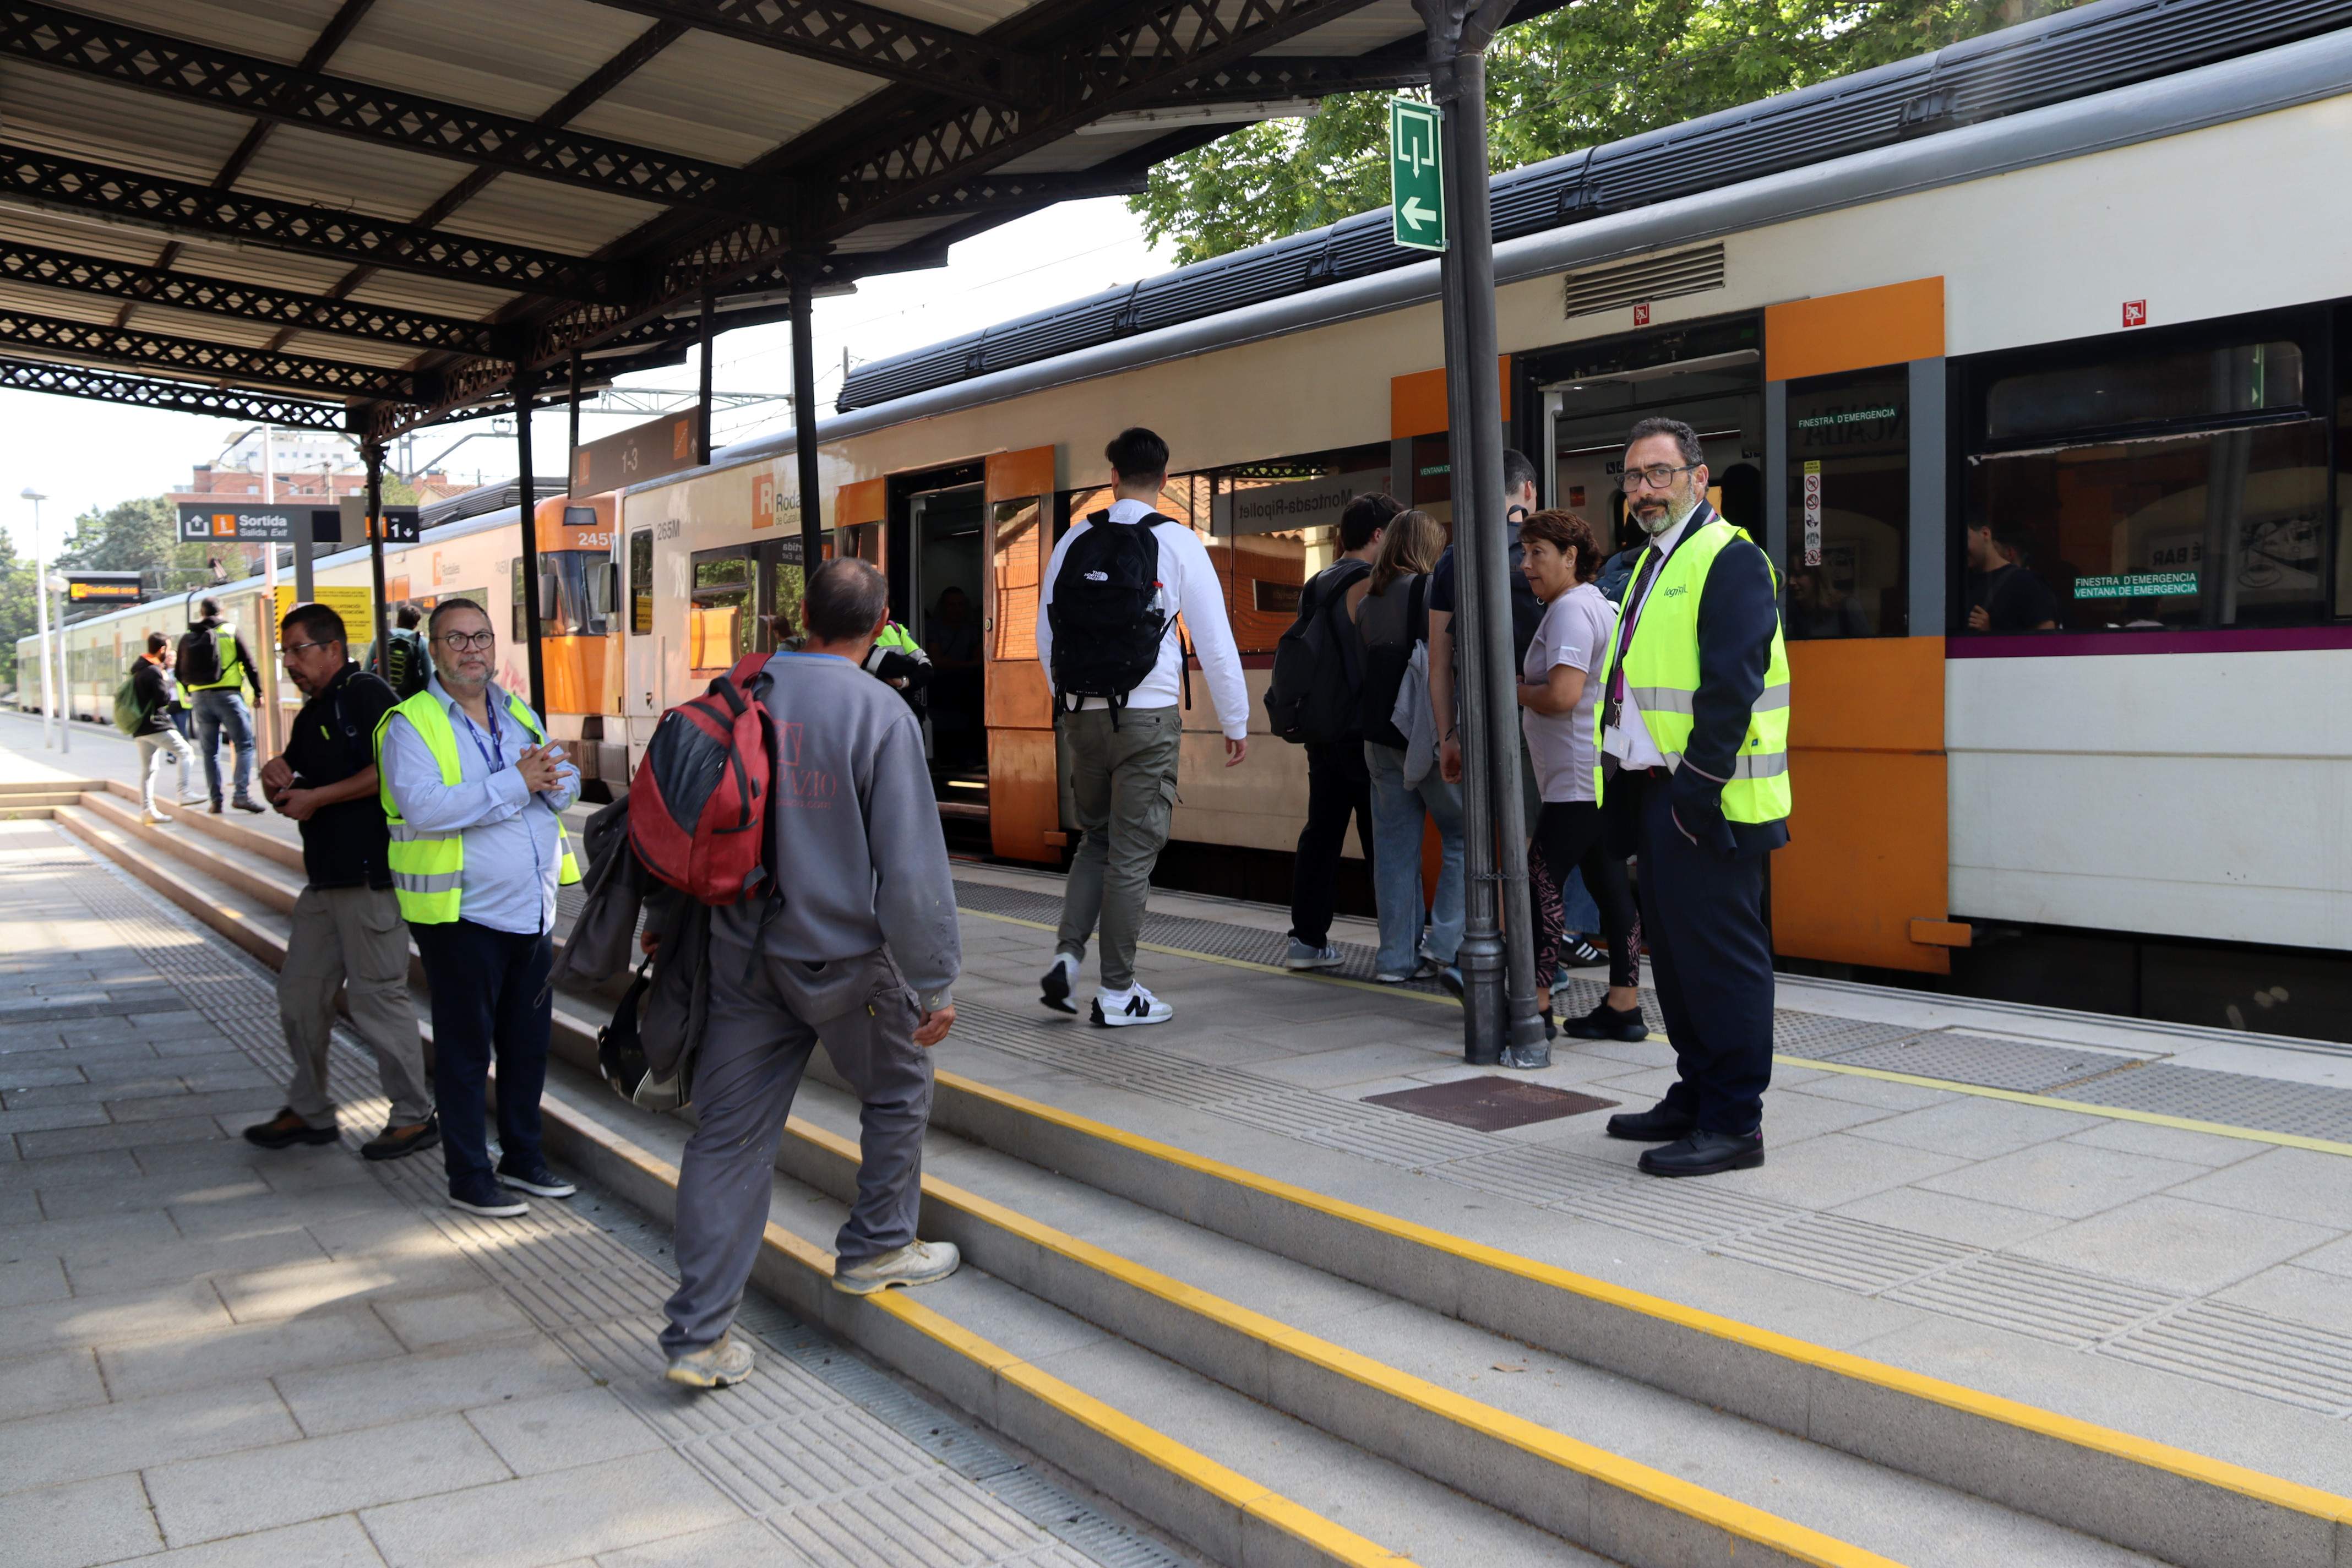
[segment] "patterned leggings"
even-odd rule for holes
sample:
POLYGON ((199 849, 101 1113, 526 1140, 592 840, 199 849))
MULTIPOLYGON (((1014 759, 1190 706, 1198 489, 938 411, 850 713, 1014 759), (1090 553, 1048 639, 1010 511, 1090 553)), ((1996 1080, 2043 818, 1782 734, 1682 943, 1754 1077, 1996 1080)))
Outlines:
POLYGON ((1587 888, 1601 911, 1611 957, 1611 985, 1629 987, 1638 984, 1638 963, 1632 942, 1634 917, 1633 902, 1624 862, 1606 855, 1601 809, 1592 802, 1545 802, 1538 819, 1529 865, 1531 899, 1536 921, 1536 971, 1539 984, 1547 984, 1556 969, 1565 933, 1560 890, 1571 870, 1581 868, 1587 888))

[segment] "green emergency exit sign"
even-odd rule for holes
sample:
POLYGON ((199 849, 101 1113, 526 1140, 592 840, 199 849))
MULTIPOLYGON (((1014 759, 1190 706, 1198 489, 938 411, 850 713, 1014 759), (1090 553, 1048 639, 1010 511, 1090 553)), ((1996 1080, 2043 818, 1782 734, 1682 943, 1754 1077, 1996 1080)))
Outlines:
POLYGON ((1441 112, 1433 104, 1412 99, 1395 98, 1390 106, 1392 237, 1398 246, 1441 252, 1447 247, 1440 138, 1441 112))

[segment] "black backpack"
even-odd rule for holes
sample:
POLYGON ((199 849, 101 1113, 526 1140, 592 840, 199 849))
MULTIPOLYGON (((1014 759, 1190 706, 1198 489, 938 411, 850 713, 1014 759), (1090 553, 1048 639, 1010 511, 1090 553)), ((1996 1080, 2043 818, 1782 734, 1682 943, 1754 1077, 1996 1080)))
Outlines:
POLYGON ((1265 700, 1273 734, 1295 744, 1321 744, 1360 735, 1359 714, 1363 672, 1360 640, 1344 619, 1348 591, 1370 568, 1320 581, 1322 591, 1310 596, 1304 612, 1280 637, 1265 700))
POLYGON ((1392 579, 1386 593, 1378 596, 1367 595, 1358 612, 1357 632, 1363 652, 1365 671, 1358 721, 1366 740, 1401 750, 1409 749, 1410 740, 1396 729, 1391 718, 1401 686, 1408 673, 1415 646, 1426 638, 1425 596, 1427 574, 1392 579))
POLYGON ((1053 597, 1047 608, 1052 637, 1051 676, 1057 703, 1075 710, 1085 698, 1101 698, 1112 710, 1114 726, 1129 693, 1151 675, 1174 616, 1162 596, 1154 526, 1175 521, 1155 511, 1129 523, 1113 523, 1105 510, 1088 515, 1089 529, 1071 542, 1053 586, 1053 597))
POLYGON ((430 664, 423 635, 414 628, 403 627, 390 631, 383 666, 383 678, 393 689, 396 698, 404 700, 425 689, 430 672, 430 664))
POLYGON ((208 687, 220 680, 223 672, 216 638, 217 626, 194 626, 179 639, 175 658, 175 674, 184 689, 208 687))

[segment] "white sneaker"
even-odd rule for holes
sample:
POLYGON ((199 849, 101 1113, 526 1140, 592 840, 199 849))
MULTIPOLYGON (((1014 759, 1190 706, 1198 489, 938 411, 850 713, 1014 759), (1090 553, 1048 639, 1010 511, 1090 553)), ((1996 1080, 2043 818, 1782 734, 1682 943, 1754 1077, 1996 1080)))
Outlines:
POLYGON ((143 810, 141 816, 142 826, 154 826, 163 825, 167 819, 152 810, 143 810))
POLYGON ((1118 1027, 1165 1023, 1172 1017, 1172 1007, 1139 984, 1124 992, 1099 990, 1092 1005, 1091 1021, 1096 1026, 1118 1027))
POLYGON ((749 1346, 724 1334, 719 1341, 701 1350, 670 1359, 665 1376, 668 1381, 692 1388, 715 1389, 743 1382, 754 1369, 755 1358, 749 1346))
POLYGON ((845 1268, 836 1268, 833 1280, 835 1289, 856 1295, 872 1294, 894 1286, 915 1287, 936 1282, 954 1273, 961 1264, 960 1250, 953 1243, 918 1241, 845 1268))
POLYGON ((209 803, 209 797, 200 793, 186 793, 181 797, 180 804, 184 806, 206 806, 209 803))

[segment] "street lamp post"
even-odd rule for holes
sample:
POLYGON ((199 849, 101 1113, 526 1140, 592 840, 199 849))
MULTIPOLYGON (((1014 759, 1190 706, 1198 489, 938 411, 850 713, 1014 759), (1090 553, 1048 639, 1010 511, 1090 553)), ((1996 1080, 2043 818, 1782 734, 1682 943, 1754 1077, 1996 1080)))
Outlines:
POLYGON ((52 674, 47 604, 47 574, 41 547, 39 508, 46 496, 26 486, 20 496, 33 504, 32 549, 36 591, 37 638, 40 651, 45 748, 56 749, 57 706, 56 685, 52 674))

